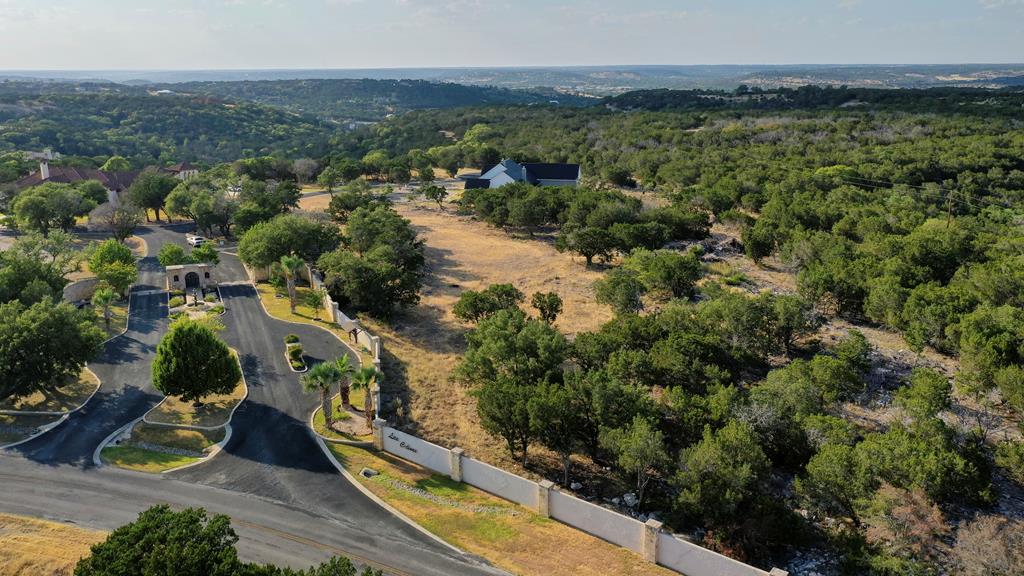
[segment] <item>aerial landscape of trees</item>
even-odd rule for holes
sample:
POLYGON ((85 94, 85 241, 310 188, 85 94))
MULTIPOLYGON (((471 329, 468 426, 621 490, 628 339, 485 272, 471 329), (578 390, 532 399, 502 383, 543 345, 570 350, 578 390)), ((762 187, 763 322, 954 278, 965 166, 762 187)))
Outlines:
MULTIPOLYGON (((1024 480, 1024 448, 1020 436, 1024 405, 1024 136, 1019 125, 1020 91, 792 89, 767 91, 739 90, 630 93, 587 108, 512 105, 416 111, 344 134, 289 115, 272 139, 263 130, 267 110, 250 105, 214 113, 194 98, 133 102, 141 96, 38 96, 73 111, 68 124, 94 136, 103 115, 90 97, 167 113, 217 114, 212 126, 235 130, 242 114, 258 127, 225 144, 215 135, 188 143, 164 120, 145 130, 167 132, 145 147, 125 117, 108 134, 118 146, 43 133, 44 112, 14 118, 8 147, 59 146, 98 166, 120 153, 133 168, 197 154, 216 166, 184 184, 144 177, 127 196, 131 205, 194 220, 203 231, 239 236, 238 256, 252 268, 275 268, 283 282, 295 282, 304 264, 321 271, 327 293, 344 311, 390 321, 417 304, 429 265, 416 227, 396 209, 389 185, 416 182, 434 214, 480 223, 572 255, 579 270, 598 275, 591 296, 609 312, 603 325, 569 335, 559 331, 563 302, 557 291, 523 294, 514 273, 494 285, 459 290, 452 311, 467 343, 453 374, 475 404, 480 427, 524 470, 571 486, 583 477, 591 500, 631 497, 618 508, 640 518, 654 516, 716 550, 765 567, 801 548, 825 549, 845 574, 967 573, 990 558, 1013 558, 1021 530, 1015 520, 998 518, 1024 480), (448 173, 487 167, 501 159, 581 163, 585 181, 577 188, 540 188, 522 184, 452 193, 432 183, 434 166, 448 173), (298 211, 301 184, 317 181, 331 197, 324 214, 298 211), (713 272, 726 258, 764 274, 755 281, 713 272), (249 146, 260 137, 281 145, 249 146)), ((3 196, 1 210, 28 234, 0 255, 3 325, 36 326, 47 335, 55 324, 76 326, 59 345, 80 351, 31 375, 0 374, 0 395, 29 392, 77 369, 95 347, 92 333, 67 305, 54 306, 68 270, 60 244, 63 231, 106 200, 89 187, 49 184, 3 196)), ((120 294, 134 281, 135 256, 115 239, 90 250, 90 269, 120 294)), ((16 156, 0 162, 8 181, 32 168, 16 156)), ((160 261, 179 262, 191 256, 169 250, 160 261)), ((98 214, 114 230, 114 215, 98 214)))

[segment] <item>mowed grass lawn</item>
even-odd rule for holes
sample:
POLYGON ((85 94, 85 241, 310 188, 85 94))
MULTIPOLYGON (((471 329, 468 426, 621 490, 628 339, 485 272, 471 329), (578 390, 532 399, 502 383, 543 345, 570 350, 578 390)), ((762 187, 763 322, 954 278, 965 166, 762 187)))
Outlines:
POLYGON ((69 378, 64 385, 56 389, 36 392, 30 395, 17 399, 6 399, 0 402, 0 410, 13 410, 31 412, 47 412, 62 413, 78 408, 89 398, 99 385, 99 380, 89 369, 83 369, 77 377, 69 378))
POLYGON ((291 311, 288 297, 278 298, 274 287, 267 283, 257 283, 257 289, 262 302, 268 313, 273 317, 283 320, 317 326, 333 333, 344 342, 350 344, 359 352, 362 365, 367 366, 372 365, 373 360, 369 352, 358 345, 350 342, 348 334, 341 328, 327 319, 325 310, 317 312, 304 304, 305 295, 312 289, 305 287, 297 287, 297 293, 298 305, 294 314, 291 311), (318 315, 320 319, 314 319, 318 315))
POLYGON ((102 459, 107 463, 118 467, 142 472, 157 473, 189 464, 198 461, 199 458, 150 450, 131 445, 106 447, 101 453, 102 459))
POLYGON ((425 528, 460 549, 476 554, 513 573, 527 576, 630 575, 670 576, 676 573, 643 561, 638 555, 555 521, 539 516, 531 511, 390 455, 347 445, 329 444, 330 451, 368 489, 425 528), (393 484, 395 482, 421 489, 442 499, 444 503, 435 502, 393 484), (381 473, 367 479, 358 473, 365 466, 381 473))
POLYGON ((75 565, 80 558, 88 555, 91 546, 103 540, 107 536, 104 532, 86 529, 74 525, 0 513, 0 574, 7 576, 42 576, 71 574, 75 565))
POLYGON ((198 453, 206 450, 223 439, 225 434, 223 429, 211 431, 201 431, 139 423, 132 430, 131 438, 118 446, 109 446, 102 451, 101 456, 105 462, 122 468, 151 473, 157 473, 198 461, 200 457, 178 454, 152 449, 146 446, 160 446, 198 453))

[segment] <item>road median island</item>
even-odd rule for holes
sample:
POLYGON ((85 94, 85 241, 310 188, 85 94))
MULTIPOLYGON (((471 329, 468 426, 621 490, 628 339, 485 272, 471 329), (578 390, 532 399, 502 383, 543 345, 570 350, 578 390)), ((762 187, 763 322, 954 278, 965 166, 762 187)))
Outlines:
POLYGON ((501 568, 523 575, 566 576, 580 574, 603 575, 671 575, 676 573, 643 561, 638 555, 553 520, 540 516, 532 511, 391 455, 356 446, 330 442, 327 446, 337 462, 367 490, 423 528, 459 549, 484 558, 501 568), (366 468, 376 473, 368 477, 362 473, 366 468))
POLYGON ((111 439, 110 443, 101 449, 100 456, 105 463, 132 470, 154 473, 161 473, 199 463, 217 454, 230 437, 230 421, 238 407, 249 394, 243 377, 231 394, 207 396, 201 406, 197 406, 174 397, 167 397, 137 421, 126 427, 124 432, 111 439))
MULTIPOLYGON (((295 313, 291 312, 288 298, 278 298, 274 287, 268 283, 260 282, 255 286, 262 305, 269 316, 283 321, 319 327, 332 333, 348 348, 358 353, 361 366, 373 366, 373 358, 369 351, 358 345, 350 342, 349 335, 340 327, 328 319, 315 319, 313 312, 310 308, 302 304, 297 307, 295 313)), ((304 302, 310 288, 301 286, 296 288, 298 302, 304 302)))
POLYGON ((63 386, 51 390, 39 391, 19 399, 7 399, 0 403, 0 447, 24 442, 54 427, 68 415, 84 406, 98 389, 101 381, 87 368, 83 368, 77 378, 69 378, 63 386))
POLYGON ((365 397, 365 391, 360 389, 350 391, 350 399, 351 409, 345 410, 339 402, 340 395, 335 395, 331 405, 335 407, 335 428, 327 428, 322 410, 319 406, 311 416, 311 427, 318 436, 329 443, 347 443, 359 446, 372 446, 373 435, 371 430, 365 434, 344 431, 366 428, 357 424, 363 421, 363 414, 357 407, 363 404, 365 397))

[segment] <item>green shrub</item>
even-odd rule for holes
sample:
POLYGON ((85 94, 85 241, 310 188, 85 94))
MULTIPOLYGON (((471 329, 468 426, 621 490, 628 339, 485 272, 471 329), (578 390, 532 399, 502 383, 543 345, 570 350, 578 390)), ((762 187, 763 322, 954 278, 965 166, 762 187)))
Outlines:
POLYGON ((185 304, 185 300, 183 296, 175 296, 171 298, 170 297, 168 305, 170 308, 174 308, 179 307, 185 304))
POLYGON ((1007 441, 998 445, 995 456, 995 462, 999 467, 1004 469, 1006 473, 1020 483, 1024 484, 1024 442, 1019 442, 1007 441))
POLYGON ((204 301, 210 303, 217 301, 217 295, 213 293, 209 293, 204 296, 204 301))
POLYGON ((222 314, 225 310, 224 306, 222 305, 218 305, 211 308, 210 312, 217 315, 222 314))
POLYGON ((288 334, 284 339, 285 343, 288 344, 298 343, 299 342, 299 338, 297 335, 293 334, 288 334))
POLYGON ((305 364, 300 360, 291 360, 290 363, 291 367, 295 370, 302 370, 305 368, 305 364))
POLYGON ((301 362, 302 357, 303 353, 303 349, 300 345, 296 345, 288 348, 288 355, 291 360, 301 362))
POLYGON ((173 297, 184 297, 185 293, 183 290, 173 290, 171 291, 170 292, 170 296, 173 297))

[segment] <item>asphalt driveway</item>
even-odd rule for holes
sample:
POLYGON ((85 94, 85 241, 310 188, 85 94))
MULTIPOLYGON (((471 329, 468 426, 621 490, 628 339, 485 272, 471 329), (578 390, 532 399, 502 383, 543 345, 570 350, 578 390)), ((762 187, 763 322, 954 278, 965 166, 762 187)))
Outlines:
MULTIPOLYGON (((93 469, 92 452, 109 434, 148 411, 162 396, 151 387, 150 368, 156 345, 167 326, 166 294, 154 292, 163 286, 163 272, 153 255, 140 262, 140 281, 133 291, 128 333, 109 342, 100 358, 89 365, 102 380, 101 389, 89 404, 56 429, 0 457, 0 510, 63 520, 108 529, 123 523, 151 504, 167 502, 177 506, 199 506, 232 516, 241 538, 239 549, 246 559, 303 567, 340 553, 397 574, 505 574, 480 559, 455 552, 390 514, 341 476, 320 450, 305 422, 318 402, 315 395, 305 393, 284 358, 284 336, 292 332, 300 336, 309 362, 329 360, 350 352, 332 334, 309 325, 289 324, 267 316, 235 255, 222 254, 218 272, 225 309, 223 338, 239 352, 250 394, 232 419, 233 436, 223 451, 204 464, 166 475, 148 475, 109 468, 93 469)), ((183 234, 187 227, 142 227, 151 256, 168 242, 184 245, 183 234)))

